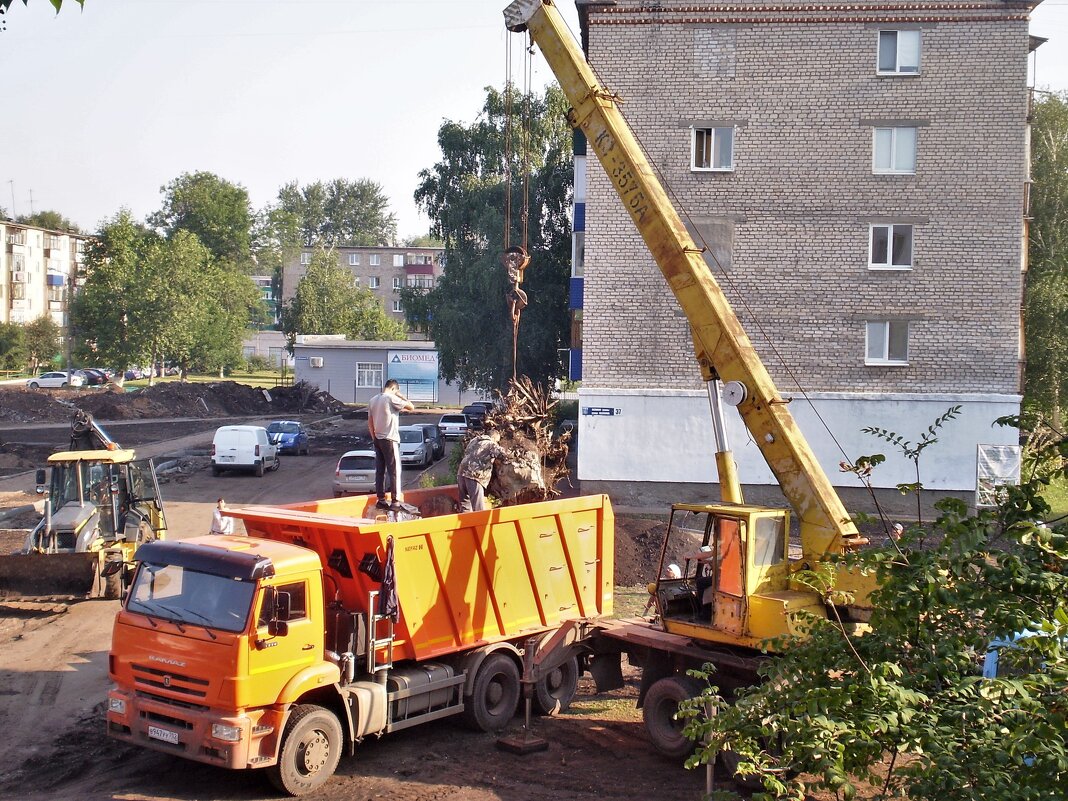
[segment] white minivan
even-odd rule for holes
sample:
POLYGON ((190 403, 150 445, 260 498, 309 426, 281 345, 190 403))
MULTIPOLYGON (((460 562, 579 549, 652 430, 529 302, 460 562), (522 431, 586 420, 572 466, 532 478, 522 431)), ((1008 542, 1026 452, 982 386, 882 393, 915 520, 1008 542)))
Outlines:
POLYGON ((212 473, 217 476, 224 470, 249 470, 261 477, 267 469, 277 470, 280 465, 277 445, 272 443, 264 427, 243 425, 219 427, 214 436, 212 450, 212 473))

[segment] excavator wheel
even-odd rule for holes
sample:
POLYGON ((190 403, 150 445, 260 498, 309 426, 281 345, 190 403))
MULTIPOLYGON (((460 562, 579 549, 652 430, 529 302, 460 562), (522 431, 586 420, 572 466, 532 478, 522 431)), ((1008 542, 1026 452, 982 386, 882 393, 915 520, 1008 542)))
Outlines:
POLYGON ((682 761, 694 752, 696 744, 682 733, 687 721, 675 718, 680 705, 685 700, 695 697, 701 693, 702 687, 695 679, 681 675, 675 675, 658 680, 649 689, 643 702, 643 716, 646 728, 656 750, 672 760, 682 761))

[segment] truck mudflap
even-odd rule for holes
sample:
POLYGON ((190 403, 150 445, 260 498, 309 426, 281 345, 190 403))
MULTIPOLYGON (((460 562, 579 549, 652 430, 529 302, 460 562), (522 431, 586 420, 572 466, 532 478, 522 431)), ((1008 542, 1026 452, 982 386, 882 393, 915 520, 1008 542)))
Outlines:
POLYGON ((181 707, 117 689, 108 692, 107 732, 110 737, 154 750, 177 755, 187 759, 232 769, 260 768, 274 765, 277 761, 278 746, 286 716, 285 710, 271 708, 250 710, 244 714, 221 716, 209 710, 181 707))
POLYGON ((41 553, 13 554, 0 557, 0 599, 9 600, 82 599, 104 594, 104 580, 100 575, 101 556, 99 552, 82 552, 78 553, 41 553))

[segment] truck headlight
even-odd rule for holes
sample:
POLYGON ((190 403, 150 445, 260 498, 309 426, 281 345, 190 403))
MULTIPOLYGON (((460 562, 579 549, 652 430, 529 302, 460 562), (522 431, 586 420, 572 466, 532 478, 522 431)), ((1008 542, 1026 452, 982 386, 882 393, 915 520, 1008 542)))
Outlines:
POLYGON ((125 699, 112 697, 108 699, 108 705, 109 711, 121 715, 125 715, 126 713, 125 699))
POLYGON ((212 723, 211 734, 214 738, 230 742, 238 742, 241 738, 241 727, 226 724, 212 723))

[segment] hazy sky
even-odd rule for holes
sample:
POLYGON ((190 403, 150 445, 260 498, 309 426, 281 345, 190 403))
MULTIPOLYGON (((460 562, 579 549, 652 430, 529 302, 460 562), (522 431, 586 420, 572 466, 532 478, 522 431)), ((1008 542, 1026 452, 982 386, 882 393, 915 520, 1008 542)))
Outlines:
MULTIPOLYGON (((84 12, 71 0, 57 17, 47 0, 15 1, 0 43, 0 207, 23 215, 33 210, 55 209, 90 231, 125 205, 140 219, 160 206, 160 187, 185 171, 208 170, 247 188, 256 209, 273 200, 281 184, 292 181, 369 178, 382 184, 397 217, 400 237, 425 233, 429 224, 412 201, 419 170, 433 166, 439 155, 435 135, 443 119, 470 122, 476 119, 487 85, 502 86, 505 76, 505 35, 501 11, 508 0, 86 0, 84 12)), ((1068 0, 1047 0, 1033 13, 1031 33, 1051 40, 1038 51, 1036 86, 1068 90, 1068 0)), ((549 69, 535 56, 534 84, 540 87, 553 80, 549 69)), ((570 0, 558 3, 576 34, 578 17, 570 0)))

